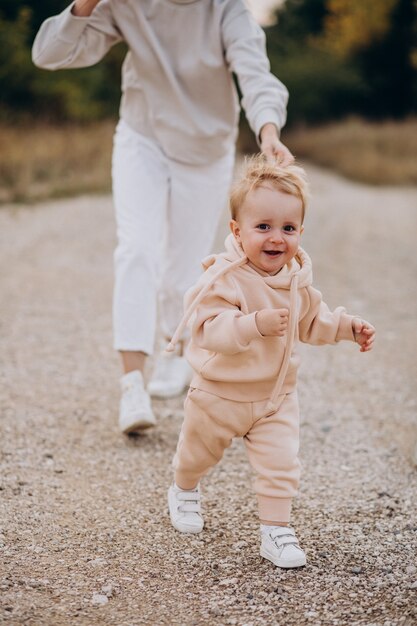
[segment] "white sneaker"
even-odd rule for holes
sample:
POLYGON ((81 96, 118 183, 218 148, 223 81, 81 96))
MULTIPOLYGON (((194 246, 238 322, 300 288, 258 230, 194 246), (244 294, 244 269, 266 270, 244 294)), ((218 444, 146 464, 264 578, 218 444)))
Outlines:
POLYGON ((120 403, 119 426, 122 432, 126 434, 146 429, 155 425, 156 421, 151 405, 150 398, 144 386, 143 376, 140 371, 135 370, 124 375, 121 379, 122 394, 120 403))
POLYGON ((172 524, 177 530, 183 533, 200 533, 204 525, 204 521, 201 514, 200 499, 200 491, 198 486, 195 490, 181 490, 175 483, 168 489, 168 503, 170 516, 172 524))
POLYGON ((288 527, 283 527, 261 526, 262 538, 260 552, 261 556, 267 559, 278 567, 285 568, 294 568, 306 565, 306 557, 304 552, 299 545, 298 540, 293 529, 288 527))
POLYGON ((151 379, 147 388, 151 396, 162 398, 168 398, 180 395, 189 384, 192 377, 192 369, 184 357, 171 353, 166 353, 159 356, 151 379))

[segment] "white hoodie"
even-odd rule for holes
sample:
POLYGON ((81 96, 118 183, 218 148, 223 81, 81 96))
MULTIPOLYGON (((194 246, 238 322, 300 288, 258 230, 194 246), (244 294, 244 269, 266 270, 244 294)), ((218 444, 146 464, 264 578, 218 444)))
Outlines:
POLYGON ((71 12, 72 4, 60 14, 50 18, 43 23, 35 39, 32 52, 33 62, 39 67, 51 70, 91 66, 98 62, 114 44, 124 40, 130 48, 123 65, 121 116, 134 130, 157 140, 168 157, 185 163, 202 164, 214 161, 227 153, 236 139, 239 105, 232 72, 236 75, 243 95, 242 104, 251 127, 257 138, 263 125, 272 121, 280 131, 285 122, 288 93, 283 84, 272 75, 265 49, 265 35, 252 17, 243 0, 100 0, 90 17, 76 17, 71 12))

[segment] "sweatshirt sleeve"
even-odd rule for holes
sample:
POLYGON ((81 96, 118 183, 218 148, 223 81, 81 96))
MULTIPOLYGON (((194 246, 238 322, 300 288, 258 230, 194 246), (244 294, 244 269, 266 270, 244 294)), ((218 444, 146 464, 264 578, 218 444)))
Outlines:
POLYGON ((55 70, 65 68, 78 68, 91 66, 100 61, 112 46, 122 40, 122 36, 114 22, 109 1, 101 0, 89 17, 77 17, 71 13, 74 2, 61 13, 46 20, 41 26, 35 38, 32 50, 32 60, 36 66, 44 69, 55 70))
POLYGON ((343 307, 338 307, 333 311, 323 302, 321 293, 312 287, 307 287, 305 291, 305 295, 308 299, 308 307, 306 313, 299 322, 299 335, 300 341, 314 345, 333 344, 341 340, 355 341, 352 326, 352 321, 355 316, 348 315, 343 307))
POLYGON ((242 0, 230 0, 227 4, 223 15, 222 30, 223 42, 226 60, 231 71, 236 74, 242 94, 242 105, 249 123, 258 140, 261 128, 268 122, 273 123, 277 126, 278 132, 285 125, 288 94, 286 87, 270 72, 270 64, 267 56, 264 31, 256 22, 242 0))
POLYGON ((198 347, 214 352, 226 355, 232 355, 247 350, 252 339, 262 338, 257 327, 255 317, 256 313, 243 314, 236 300, 234 291, 220 288, 216 285, 204 298, 202 302, 198 307, 195 315, 190 325, 193 340, 198 347))

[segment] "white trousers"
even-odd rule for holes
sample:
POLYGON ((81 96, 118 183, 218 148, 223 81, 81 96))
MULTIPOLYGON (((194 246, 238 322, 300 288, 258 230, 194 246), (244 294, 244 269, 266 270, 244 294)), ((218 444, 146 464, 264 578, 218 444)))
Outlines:
POLYGON ((121 119, 115 131, 112 169, 113 189, 118 241, 114 256, 115 266, 115 283, 113 305, 114 347, 119 350, 153 353, 158 315, 162 335, 169 340, 182 317, 184 293, 196 280, 201 272, 201 260, 211 252, 220 216, 225 207, 234 164, 234 146, 231 146, 230 153, 213 163, 202 166, 187 165, 167 158, 157 143, 133 130, 121 119))

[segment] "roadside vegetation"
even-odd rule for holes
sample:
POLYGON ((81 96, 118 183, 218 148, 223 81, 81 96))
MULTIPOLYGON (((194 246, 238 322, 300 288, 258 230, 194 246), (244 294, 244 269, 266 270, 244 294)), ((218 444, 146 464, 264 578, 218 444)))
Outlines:
POLYGON ((72 124, 62 126, 38 123, 31 126, 27 125, 11 127, 0 124, 0 203, 21 202, 30 202, 48 198, 75 195, 84 193, 107 192, 111 187, 111 159, 112 137, 115 125, 114 121, 103 121, 98 123, 80 126, 72 124))
POLYGON ((350 179, 376 185, 417 185, 417 119, 413 118, 400 122, 388 122, 372 123, 357 119, 351 119, 341 123, 336 123, 310 128, 299 127, 283 135, 283 139, 298 159, 307 160, 335 171, 350 179))
MULTIPOLYGON (((111 150, 115 121, 107 120, 98 123, 85 125, 65 125, 37 124, 12 127, 0 125, 0 204, 19 202, 32 202, 55 197, 70 196, 85 193, 109 193, 111 186, 111 150)), ((315 127, 298 127, 283 132, 283 140, 300 161, 309 161, 334 170, 351 179, 373 184, 417 185, 417 118, 400 122, 372 123, 357 119, 315 127)), ((241 152, 249 153, 258 149, 252 135, 247 129, 242 129, 238 146, 241 152)))

